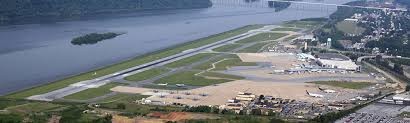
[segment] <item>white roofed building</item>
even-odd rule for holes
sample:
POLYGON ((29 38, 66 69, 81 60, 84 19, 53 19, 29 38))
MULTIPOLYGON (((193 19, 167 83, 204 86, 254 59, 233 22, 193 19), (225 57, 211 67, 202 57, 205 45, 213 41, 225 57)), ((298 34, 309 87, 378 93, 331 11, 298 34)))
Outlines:
POLYGON ((322 54, 318 54, 317 62, 320 66, 324 68, 335 69, 341 69, 349 71, 355 71, 359 70, 360 67, 357 65, 349 58, 343 55, 332 53, 324 53, 322 54))
POLYGON ((357 70, 359 66, 354 63, 353 61, 349 60, 344 61, 344 60, 342 61, 334 60, 318 59, 318 63, 323 67, 328 68, 343 69, 346 70, 353 71, 357 70))

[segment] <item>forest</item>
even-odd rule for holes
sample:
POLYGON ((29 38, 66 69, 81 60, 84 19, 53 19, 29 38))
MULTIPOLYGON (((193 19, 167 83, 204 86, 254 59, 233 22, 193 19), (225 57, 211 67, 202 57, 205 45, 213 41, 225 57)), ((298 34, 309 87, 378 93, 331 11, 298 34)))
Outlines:
POLYGON ((23 20, 42 19, 46 17, 55 19, 56 18, 69 18, 87 15, 106 13, 126 12, 133 11, 149 10, 166 9, 174 9, 197 8, 206 8, 212 6, 211 0, 2 0, 0 7, 0 24, 13 24, 19 22, 23 20))

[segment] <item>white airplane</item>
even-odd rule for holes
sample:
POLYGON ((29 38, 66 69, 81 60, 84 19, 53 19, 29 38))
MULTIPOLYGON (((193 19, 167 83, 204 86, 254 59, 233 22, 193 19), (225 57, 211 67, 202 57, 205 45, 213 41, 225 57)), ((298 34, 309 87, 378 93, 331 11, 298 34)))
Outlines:
POLYGON ((309 93, 306 89, 306 92, 309 96, 317 98, 323 98, 324 96, 319 94, 309 93))
POLYGON ((176 84, 177 87, 185 87, 185 84, 176 84))
POLYGON ((164 86, 167 86, 169 84, 167 83, 160 83, 156 85, 164 86))
POLYGON ((327 89, 323 89, 319 87, 319 91, 320 90, 326 93, 336 93, 336 91, 334 90, 327 89))

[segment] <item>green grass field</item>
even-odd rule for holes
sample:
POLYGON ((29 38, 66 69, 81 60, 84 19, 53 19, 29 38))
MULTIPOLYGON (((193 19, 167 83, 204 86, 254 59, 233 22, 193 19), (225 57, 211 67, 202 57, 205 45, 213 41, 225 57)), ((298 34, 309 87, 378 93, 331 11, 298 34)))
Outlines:
POLYGON ((248 43, 257 42, 266 41, 275 40, 288 35, 289 34, 283 33, 261 33, 256 35, 255 35, 248 38, 243 39, 236 42, 237 43, 248 43))
POLYGON ((171 70, 159 68, 154 68, 147 70, 130 76, 129 76, 123 79, 130 81, 134 81, 136 82, 145 80, 150 79, 159 75, 169 72, 171 70))
POLYGON ((299 37, 301 35, 293 35, 291 36, 290 36, 284 39, 284 41, 289 41, 299 37))
POLYGON ((70 77, 47 84, 22 91, 10 94, 5 97, 12 98, 25 98, 34 95, 42 94, 69 86, 71 84, 76 83, 82 81, 94 79, 105 75, 112 74, 118 71, 122 70, 139 65, 156 60, 182 52, 190 49, 197 48, 204 45, 212 43, 231 37, 244 33, 250 30, 256 29, 261 27, 264 25, 250 25, 252 26, 247 26, 233 30, 218 34, 186 43, 175 46, 162 50, 144 55, 122 62, 95 70, 84 73, 70 77), (93 75, 96 71, 97 75, 93 75))
POLYGON ((204 72, 206 73, 202 73, 201 76, 213 77, 225 79, 236 80, 240 80, 245 79, 244 77, 233 75, 225 74, 221 73, 209 72, 204 72))
POLYGON ((410 59, 404 59, 394 58, 390 58, 392 59, 387 59, 394 63, 397 63, 398 64, 410 66, 410 59))
POLYGON ((126 95, 123 97, 121 97, 114 100, 108 101, 106 103, 102 103, 101 106, 101 108, 106 109, 123 112, 126 112, 130 114, 121 114, 124 115, 134 116, 137 115, 145 115, 153 111, 180 111, 183 109, 173 106, 175 107, 167 106, 161 106, 143 105, 135 103, 135 101, 140 100, 143 98, 146 98, 146 96, 136 95, 126 95), (120 105, 124 105, 124 108, 122 109, 117 106, 120 105))
POLYGON ((257 66, 257 64, 255 63, 246 62, 242 62, 238 56, 234 54, 230 54, 232 55, 229 55, 215 59, 209 61, 194 67, 194 69, 202 70, 206 70, 212 67, 212 64, 225 58, 229 60, 227 60, 220 62, 217 64, 215 69, 212 70, 216 71, 221 70, 225 70, 230 67, 237 66, 257 66))
POLYGON ((201 54, 197 54, 193 56, 179 60, 165 65, 167 67, 172 68, 176 68, 189 65, 191 64, 199 61, 205 59, 212 57, 212 56, 216 54, 213 53, 199 53, 201 54))
POLYGON ((242 49, 237 52, 242 53, 257 53, 260 49, 264 48, 262 47, 269 44, 269 42, 260 42, 262 43, 258 43, 246 48, 242 49))
POLYGON ((309 82, 307 83, 311 83, 323 85, 327 85, 332 86, 345 88, 352 89, 360 89, 371 86, 371 85, 375 85, 373 83, 365 82, 349 82, 333 81, 319 81, 317 82, 309 82))
POLYGON ((119 101, 129 100, 130 101, 135 100, 133 101, 137 100, 141 100, 140 99, 149 97, 150 96, 135 94, 131 94, 119 93, 113 96, 108 97, 98 101, 98 103, 109 103, 119 101))
POLYGON ((66 107, 63 105, 55 104, 51 103, 35 102, 31 102, 33 103, 28 103, 21 105, 10 107, 5 109, 12 112, 23 113, 29 113, 42 112, 59 108, 66 107))
POLYGON ((342 21, 336 24, 336 28, 341 31, 348 34, 353 34, 358 35, 362 34, 365 30, 365 28, 359 27, 356 22, 342 21))
POLYGON ((403 118, 410 118, 410 112, 405 111, 401 113, 397 116, 399 116, 403 118))
POLYGON ((97 88, 93 88, 89 89, 73 94, 69 95, 63 98, 66 99, 81 100, 85 100, 95 98, 107 94, 111 93, 110 89, 123 84, 117 83, 110 83, 103 86, 97 88))
POLYGON ((155 83, 167 83, 171 85, 176 84, 182 84, 194 86, 205 86, 222 83, 231 81, 232 80, 220 79, 207 79, 203 77, 199 76, 197 76, 193 75, 199 72, 188 71, 184 71, 168 76, 164 77, 154 82, 155 83))
POLYGON ((8 107, 20 105, 27 103, 28 103, 30 102, 26 100, 14 99, 6 99, 0 98, 0 110, 2 110, 8 107))
POLYGON ((284 27, 280 27, 278 28, 273 29, 270 31, 290 31, 297 32, 301 30, 301 29, 294 28, 284 27))
POLYGON ((220 62, 215 65, 215 69, 213 69, 213 71, 217 71, 226 70, 231 67, 240 66, 257 66, 257 64, 252 62, 244 62, 240 59, 238 58, 234 58, 236 59, 231 59, 220 62))
POLYGON ((312 28, 316 26, 318 26, 323 23, 319 21, 302 21, 296 20, 298 21, 290 21, 286 22, 283 24, 282 25, 282 26, 289 27, 304 28, 312 28))
POLYGON ((233 50, 242 46, 241 44, 229 44, 213 49, 213 51, 220 52, 229 52, 233 50))

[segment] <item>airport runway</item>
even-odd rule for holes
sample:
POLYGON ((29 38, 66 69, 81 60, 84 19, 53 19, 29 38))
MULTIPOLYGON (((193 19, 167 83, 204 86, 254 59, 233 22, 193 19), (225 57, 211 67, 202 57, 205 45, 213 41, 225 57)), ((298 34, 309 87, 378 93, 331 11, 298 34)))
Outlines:
POLYGON ((72 94, 91 88, 96 88, 104 85, 108 83, 113 82, 113 80, 121 79, 126 77, 149 69, 167 64, 185 58, 195 55, 199 53, 213 49, 219 47, 228 43, 230 43, 246 38, 256 35, 260 33, 268 32, 277 26, 266 26, 259 29, 252 30, 242 34, 229 38, 210 44, 197 48, 184 51, 180 53, 147 63, 137 66, 124 70, 111 74, 97 78, 92 80, 88 80, 76 83, 64 88, 49 92, 44 94, 31 96, 26 99, 32 100, 51 101, 59 99, 72 94))

